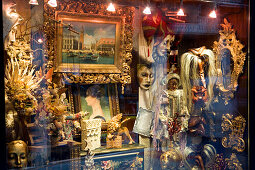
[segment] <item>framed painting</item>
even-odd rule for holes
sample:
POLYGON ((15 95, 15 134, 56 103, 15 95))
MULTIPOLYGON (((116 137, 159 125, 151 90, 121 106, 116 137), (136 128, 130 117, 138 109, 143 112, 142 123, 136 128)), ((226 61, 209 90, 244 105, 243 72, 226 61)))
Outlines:
POLYGON ((120 37, 124 35, 121 32, 121 27, 123 23, 123 17, 109 17, 87 14, 70 14, 61 12, 57 14, 57 19, 60 23, 57 28, 57 55, 56 70, 59 72, 69 72, 92 73, 121 73, 120 60, 120 37))
POLYGON ((46 64, 46 68, 54 68, 54 73, 61 74, 65 81, 69 83, 92 84, 122 83, 122 93, 125 85, 131 83, 130 69, 130 65, 132 61, 133 35, 133 29, 134 7, 124 6, 117 6, 115 12, 111 12, 107 11, 107 4, 98 2, 86 1, 77 1, 73 0, 65 1, 59 1, 57 8, 52 8, 47 5, 47 1, 45 0, 44 3, 44 31, 47 38, 46 44, 47 46, 48 59, 46 64))
POLYGON ((110 120, 113 116, 119 113, 119 105, 117 87, 115 84, 89 84, 85 85, 75 85, 77 86, 71 88, 72 90, 72 104, 74 108, 73 109, 75 113, 82 111, 87 113, 87 114, 84 119, 90 119, 99 118, 106 122, 110 120))

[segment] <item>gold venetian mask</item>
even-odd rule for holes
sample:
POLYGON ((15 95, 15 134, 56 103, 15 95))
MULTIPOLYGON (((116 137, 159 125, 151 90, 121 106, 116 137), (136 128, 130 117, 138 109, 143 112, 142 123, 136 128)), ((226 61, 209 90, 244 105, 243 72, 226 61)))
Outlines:
POLYGON ((20 140, 15 140, 17 141, 13 141, 8 144, 8 167, 11 168, 23 168, 27 166, 27 145, 24 141, 20 140))

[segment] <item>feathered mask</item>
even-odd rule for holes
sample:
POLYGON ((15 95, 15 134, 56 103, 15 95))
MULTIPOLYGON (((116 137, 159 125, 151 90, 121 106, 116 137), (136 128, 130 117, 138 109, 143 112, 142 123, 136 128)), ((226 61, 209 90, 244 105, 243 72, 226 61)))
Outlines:
POLYGON ((39 86, 39 82, 40 83, 42 79, 34 76, 34 68, 31 69, 30 66, 26 65, 20 65, 16 58, 11 58, 8 62, 6 67, 5 74, 5 88, 8 98, 14 105, 15 109, 25 109, 25 108, 29 102, 29 104, 32 108, 36 107, 36 100, 33 94, 39 86))
POLYGON ((142 22, 142 26, 144 34, 146 41, 149 46, 152 41, 153 37, 156 37, 155 45, 159 44, 166 36, 170 34, 172 35, 173 33, 163 16, 161 11, 158 9, 156 9, 156 12, 149 15, 145 15, 143 18, 142 22))

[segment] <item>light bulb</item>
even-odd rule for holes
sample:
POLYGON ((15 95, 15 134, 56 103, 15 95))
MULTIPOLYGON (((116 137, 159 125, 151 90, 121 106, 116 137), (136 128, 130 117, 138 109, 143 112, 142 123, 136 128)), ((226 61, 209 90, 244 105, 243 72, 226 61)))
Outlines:
POLYGON ((37 0, 30 0, 29 3, 29 4, 34 5, 39 5, 37 0))
POLYGON ((143 13, 146 14, 151 14, 150 6, 149 8, 148 6, 144 9, 143 13))
POLYGON ((185 16, 183 10, 182 11, 181 7, 177 13, 178 16, 185 16))
POLYGON ((49 5, 52 7, 57 7, 57 1, 55 0, 49 0, 48 2, 48 6, 49 5))
POLYGON ((37 40, 39 44, 43 43, 43 40, 40 38, 37 40))
POLYGON ((111 2, 107 8, 107 11, 114 12, 115 10, 115 8, 113 4, 111 2))
POLYGON ((214 10, 210 12, 209 17, 213 18, 217 18, 216 11, 214 10))

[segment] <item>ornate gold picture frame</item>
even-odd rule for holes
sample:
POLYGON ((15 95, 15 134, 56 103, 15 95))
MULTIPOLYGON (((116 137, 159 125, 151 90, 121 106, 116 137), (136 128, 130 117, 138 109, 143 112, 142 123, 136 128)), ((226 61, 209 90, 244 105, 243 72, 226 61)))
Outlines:
MULTIPOLYGON (((130 64, 132 60, 132 55, 131 53, 133 45, 132 39, 133 35, 133 27, 132 25, 134 13, 134 7, 117 7, 115 12, 111 12, 107 11, 107 5, 103 3, 99 2, 76 1, 72 0, 66 1, 59 1, 56 8, 49 7, 47 4, 47 0, 44 0, 44 28, 47 39, 47 44, 48 60, 47 67, 50 68, 54 67, 54 71, 63 75, 64 79, 70 83, 94 84, 117 83, 122 83, 122 88, 126 84, 131 83, 130 68, 130 64), (67 33, 63 34, 63 28, 69 30, 70 34, 80 36, 81 30, 76 29, 78 25, 87 26, 92 23, 99 28, 106 28, 99 24, 104 24, 113 31, 114 29, 109 26, 115 26, 115 33, 111 38, 115 40, 114 45, 109 52, 114 54, 113 58, 110 63, 105 62, 93 63, 92 64, 86 61, 78 62, 77 63, 69 61, 67 62, 63 62, 63 39, 67 37, 67 33)), ((79 52, 81 57, 93 58, 92 60, 96 58, 96 54, 103 51, 97 50, 97 52, 92 52, 89 54, 85 55, 84 51, 71 51, 68 55, 72 55, 73 52, 75 57, 79 52)))
POLYGON ((230 99, 234 97, 234 93, 236 90, 238 86, 238 80, 239 76, 242 72, 246 54, 241 50, 245 47, 236 38, 235 31, 232 27, 231 23, 228 22, 227 19, 224 19, 224 24, 221 24, 221 25, 223 29, 219 31, 220 36, 219 41, 215 41, 213 46, 213 50, 215 54, 216 58, 216 66, 218 77, 217 82, 216 84, 220 92, 220 94, 225 102, 226 105, 230 99))

